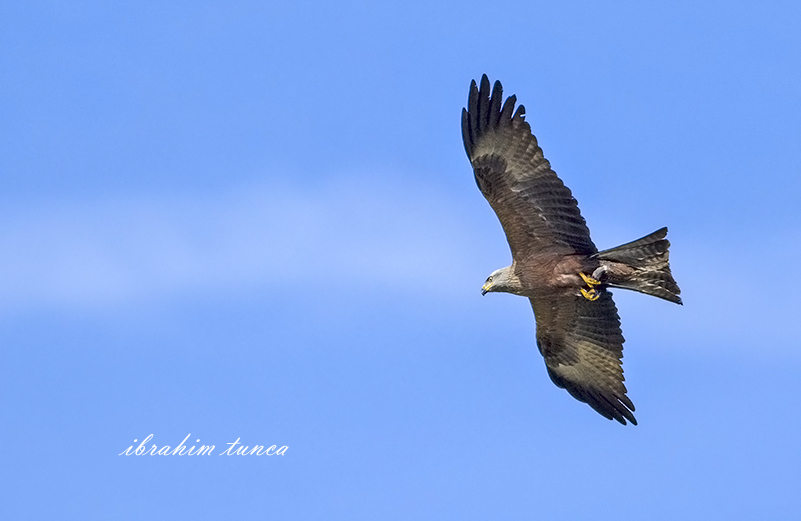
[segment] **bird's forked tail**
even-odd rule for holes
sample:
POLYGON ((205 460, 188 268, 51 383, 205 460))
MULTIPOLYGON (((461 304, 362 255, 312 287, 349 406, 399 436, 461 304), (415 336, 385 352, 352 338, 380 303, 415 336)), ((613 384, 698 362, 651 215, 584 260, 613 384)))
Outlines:
POLYGON ((678 304, 682 304, 679 287, 671 274, 669 263, 669 242, 666 238, 667 228, 665 227, 637 240, 594 254, 593 257, 599 260, 601 265, 593 274, 593 278, 608 286, 628 289, 659 297, 678 304))

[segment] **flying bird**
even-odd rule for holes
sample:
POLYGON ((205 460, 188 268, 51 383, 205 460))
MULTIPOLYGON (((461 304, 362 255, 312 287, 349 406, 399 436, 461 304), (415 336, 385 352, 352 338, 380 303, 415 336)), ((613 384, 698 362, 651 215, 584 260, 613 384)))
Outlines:
POLYGON ((491 92, 489 79, 484 75, 479 86, 472 80, 467 107, 462 112, 462 131, 465 150, 473 168, 476 183, 501 222, 511 250, 512 265, 493 271, 482 287, 482 293, 505 292, 529 298, 535 316, 537 344, 552 382, 608 419, 636 425, 634 405, 627 395, 622 368, 622 346, 624 342, 618 313, 609 288, 629 289, 681 304, 680 290, 670 271, 667 228, 663 228, 635 241, 598 252, 573 195, 551 168, 527 122, 523 105, 517 106, 514 94, 504 101, 501 83, 496 81, 491 92))

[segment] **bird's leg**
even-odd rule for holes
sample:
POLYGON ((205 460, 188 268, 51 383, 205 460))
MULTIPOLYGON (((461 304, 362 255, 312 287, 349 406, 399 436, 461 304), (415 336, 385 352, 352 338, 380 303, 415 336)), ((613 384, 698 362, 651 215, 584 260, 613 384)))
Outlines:
POLYGON ((588 286, 590 290, 586 290, 583 288, 580 289, 582 295, 587 299, 591 301, 595 301, 600 297, 600 293, 593 288, 593 286, 601 284, 600 281, 588 276, 581 272, 578 273, 584 281, 588 286))
POLYGON ((581 272, 579 272, 579 274, 586 284, 592 288, 592 286, 601 284, 601 282, 593 278, 588 276, 581 272))

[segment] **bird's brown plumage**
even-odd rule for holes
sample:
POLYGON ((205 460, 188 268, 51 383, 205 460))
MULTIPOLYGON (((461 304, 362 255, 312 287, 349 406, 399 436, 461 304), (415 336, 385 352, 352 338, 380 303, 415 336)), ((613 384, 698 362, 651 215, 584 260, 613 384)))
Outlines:
POLYGON ((570 191, 551 168, 524 118, 525 110, 521 104, 515 111, 516 96, 511 96, 503 103, 502 85, 497 81, 491 92, 488 78, 484 74, 479 87, 472 81, 467 108, 462 110, 462 131, 465 148, 474 170, 476 182, 501 222, 512 252, 513 270, 523 287, 519 294, 529 296, 537 324, 537 343, 552 381, 609 419, 637 424, 633 414, 634 406, 626 394, 621 360, 623 339, 618 313, 612 298, 603 285, 598 286, 599 298, 593 302, 582 296, 579 290, 582 284, 578 270, 590 275, 601 266, 587 226, 570 191))
POLYGON ((513 113, 516 97, 510 95, 501 109, 502 89, 500 82, 496 82, 490 98, 489 93, 489 81, 485 74, 482 79, 480 91, 472 81, 467 110, 462 111, 462 130, 465 147, 473 167, 477 184, 500 219, 515 259, 536 252, 559 246, 566 251, 590 255, 598 251, 590 238, 589 230, 570 191, 551 168, 525 118, 525 110, 523 104, 513 113))

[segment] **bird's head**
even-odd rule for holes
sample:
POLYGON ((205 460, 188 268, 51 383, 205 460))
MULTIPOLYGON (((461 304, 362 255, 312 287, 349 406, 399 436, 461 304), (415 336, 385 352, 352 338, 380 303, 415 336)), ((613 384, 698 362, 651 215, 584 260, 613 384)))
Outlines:
POLYGON ((482 296, 489 292, 503 292, 516 293, 517 286, 519 286, 519 281, 514 275, 510 266, 508 267, 499 269, 493 272, 487 279, 482 288, 482 296))

